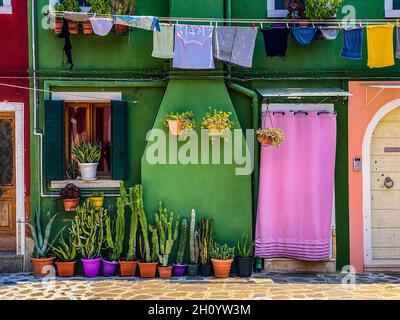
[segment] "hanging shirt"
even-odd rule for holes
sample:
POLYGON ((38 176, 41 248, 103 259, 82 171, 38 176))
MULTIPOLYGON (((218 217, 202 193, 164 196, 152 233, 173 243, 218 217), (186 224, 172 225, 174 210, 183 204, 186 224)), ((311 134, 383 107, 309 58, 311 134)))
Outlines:
POLYGON ((337 37, 340 30, 340 28, 334 27, 320 27, 319 29, 321 33, 325 40, 336 40, 337 37))
POLYGON ((106 18, 99 18, 93 17, 89 19, 92 25, 93 31, 96 35, 103 36, 107 36, 112 29, 113 25, 113 23, 112 19, 106 18))
POLYGON ((247 68, 251 68, 252 66, 254 51, 257 33, 257 29, 250 27, 237 27, 236 30, 235 38, 232 51, 231 64, 238 66, 247 68))
POLYGON ((363 32, 363 28, 358 27, 350 28, 345 28, 343 34, 343 43, 341 55, 344 58, 350 59, 361 60, 362 58, 362 54, 363 32))
POLYGON ((391 66, 395 64, 394 56, 393 37, 394 25, 388 25, 377 25, 367 26, 367 36, 368 58, 368 66, 371 68, 379 68, 391 66))
POLYGON ((153 49, 152 56, 156 58, 168 59, 172 59, 174 54, 173 52, 174 44, 174 25, 162 24, 160 26, 160 32, 153 30, 153 49))
POLYGON ((293 27, 292 30, 293 35, 297 41, 300 45, 310 45, 314 37, 317 30, 316 28, 312 27, 293 27))
POLYGON ((215 67, 213 56, 213 47, 212 43, 213 33, 213 27, 209 26, 185 25, 175 25, 175 43, 173 65, 174 68, 189 69, 214 69, 215 67))
POLYGON ((149 16, 134 16, 118 15, 114 15, 114 24, 124 25, 127 26, 132 27, 139 28, 152 31, 155 29, 160 32, 160 27, 159 20, 157 17, 149 16))
POLYGON ((277 56, 281 57, 285 57, 288 45, 288 41, 289 29, 285 28, 267 28, 265 29, 260 29, 263 35, 266 55, 268 57, 273 57, 277 56))

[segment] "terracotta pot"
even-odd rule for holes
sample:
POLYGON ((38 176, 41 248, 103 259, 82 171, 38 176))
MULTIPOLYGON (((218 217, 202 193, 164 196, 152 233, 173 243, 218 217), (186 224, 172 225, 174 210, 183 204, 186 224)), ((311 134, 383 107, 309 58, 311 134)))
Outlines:
POLYGON ((213 128, 209 130, 210 137, 211 136, 222 136, 224 134, 225 130, 221 130, 213 128))
POLYGON ((57 268, 57 272, 59 277, 73 277, 75 274, 76 265, 77 261, 67 262, 61 262, 61 261, 55 263, 57 268))
POLYGON ((158 267, 159 277, 163 279, 166 279, 171 278, 172 274, 172 266, 168 267, 158 267))
POLYGON ((75 21, 68 21, 68 29, 70 34, 79 34, 79 23, 75 21))
POLYGON ((260 144, 265 145, 271 145, 272 143, 272 139, 269 137, 265 137, 258 135, 257 138, 260 144))
POLYGON ((114 30, 116 35, 123 35, 129 32, 129 27, 125 25, 116 24, 115 26, 114 24, 114 30))
POLYGON ((56 20, 54 23, 55 36, 56 35, 57 35, 61 34, 62 30, 63 22, 62 20, 56 20))
POLYGON ((156 274, 157 267, 157 263, 145 263, 139 262, 138 265, 139 265, 140 275, 143 278, 155 278, 156 274))
POLYGON ((230 277, 229 276, 230 272, 233 260, 234 259, 226 260, 211 259, 213 265, 214 273, 215 277, 224 278, 230 277))
POLYGON ((103 206, 104 201, 104 197, 92 197, 88 198, 90 199, 90 204, 96 209, 101 209, 103 206))
POLYGON ((176 136, 178 136, 181 132, 183 129, 183 125, 181 121, 177 120, 168 120, 169 131, 171 135, 176 136))
POLYGON ((120 260, 119 265, 120 263, 120 273, 121 277, 131 277, 135 276, 137 267, 137 261, 126 261, 120 260))
POLYGON ((49 258, 40 259, 36 258, 31 258, 32 267, 33 271, 35 277, 43 277, 47 275, 51 272, 51 268, 54 268, 55 257, 51 257, 49 258))
POLYGON ((65 199, 63 200, 64 206, 64 210, 68 212, 73 211, 75 211, 79 204, 80 199, 78 198, 74 199, 65 199))
POLYGON ((94 32, 93 31, 92 25, 90 21, 85 21, 82 23, 83 29, 83 33, 86 35, 93 35, 94 32))

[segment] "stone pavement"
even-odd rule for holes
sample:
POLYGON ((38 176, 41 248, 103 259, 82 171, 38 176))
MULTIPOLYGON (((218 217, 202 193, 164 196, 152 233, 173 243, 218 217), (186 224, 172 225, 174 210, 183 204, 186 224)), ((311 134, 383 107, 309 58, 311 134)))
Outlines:
POLYGON ((299 300, 320 299, 391 299, 400 300, 400 273, 374 273, 356 274, 356 285, 342 285, 344 274, 309 274, 287 273, 269 273, 255 274, 251 279, 230 278, 226 279, 204 278, 173 278, 169 280, 154 279, 146 280, 138 278, 101 278, 89 279, 81 277, 67 278, 57 278, 53 281, 44 281, 34 278, 31 274, 23 273, 21 274, 6 274, 0 275, 0 299, 77 299, 81 300, 96 299, 114 299, 118 300, 133 299, 145 299, 182 300, 187 299, 234 300, 245 299, 268 300, 295 299, 299 300))

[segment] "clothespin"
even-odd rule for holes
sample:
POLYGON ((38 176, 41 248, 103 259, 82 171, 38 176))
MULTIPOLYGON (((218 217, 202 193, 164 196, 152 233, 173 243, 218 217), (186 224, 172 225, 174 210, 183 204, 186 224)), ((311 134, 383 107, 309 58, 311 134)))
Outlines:
POLYGON ((255 29, 255 24, 253 20, 252 24, 252 28, 255 29))
POLYGON ((362 28, 362 23, 363 22, 359 21, 360 28, 362 28))
POLYGON ((264 29, 263 24, 262 22, 260 23, 261 29, 264 29))
POLYGON ((289 23, 287 21, 286 26, 288 30, 289 28, 289 23))
POLYGON ((173 25, 171 20, 169 20, 169 26, 172 26, 173 25))

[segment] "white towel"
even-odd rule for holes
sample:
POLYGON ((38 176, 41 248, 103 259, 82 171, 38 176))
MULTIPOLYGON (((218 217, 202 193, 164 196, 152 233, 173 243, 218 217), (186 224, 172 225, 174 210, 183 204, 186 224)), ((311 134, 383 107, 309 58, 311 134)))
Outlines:
POLYGON ((161 33, 156 30, 153 31, 153 49, 152 56, 156 58, 168 59, 172 59, 174 55, 174 26, 166 24, 161 24, 161 33))
POLYGON ((111 30, 113 26, 113 20, 108 18, 100 18, 92 17, 94 18, 90 18, 90 19, 94 33, 97 35, 102 36, 107 36, 111 30))

